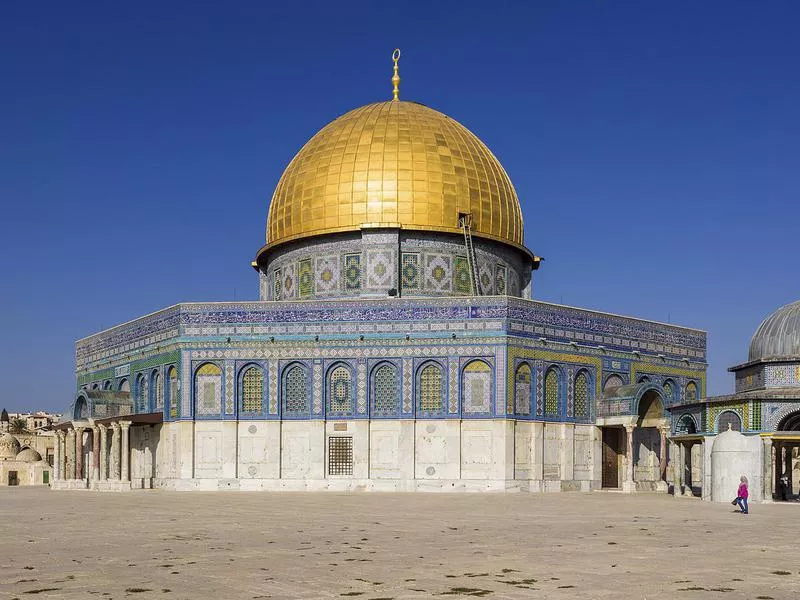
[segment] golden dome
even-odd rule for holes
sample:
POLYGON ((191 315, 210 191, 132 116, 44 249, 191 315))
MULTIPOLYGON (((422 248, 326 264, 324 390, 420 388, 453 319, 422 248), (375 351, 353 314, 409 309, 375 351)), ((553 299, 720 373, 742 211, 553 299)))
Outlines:
POLYGON ((271 201, 267 222, 267 246, 261 251, 287 241, 324 234, 380 227, 459 233, 459 213, 471 213, 473 235, 498 240, 523 248, 523 223, 519 201, 511 181, 498 160, 478 138, 458 122, 439 112, 418 103, 395 100, 370 104, 351 111, 331 122, 310 139, 292 160, 281 177, 271 201))

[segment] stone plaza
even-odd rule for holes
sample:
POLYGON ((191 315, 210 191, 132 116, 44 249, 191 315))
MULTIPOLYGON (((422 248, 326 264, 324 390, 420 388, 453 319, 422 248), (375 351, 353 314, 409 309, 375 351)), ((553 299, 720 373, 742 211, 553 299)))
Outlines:
POLYGON ((629 495, 611 492, 560 494, 396 494, 194 492, 189 494, 164 490, 137 491, 125 495, 15 488, 0 490, 0 516, 4 524, 0 552, 4 576, 0 588, 1 598, 268 598, 337 598, 384 599, 481 596, 491 598, 665 598, 786 599, 800 594, 800 560, 795 549, 799 530, 795 506, 789 503, 757 505, 747 517, 734 512, 732 506, 654 493, 629 495))

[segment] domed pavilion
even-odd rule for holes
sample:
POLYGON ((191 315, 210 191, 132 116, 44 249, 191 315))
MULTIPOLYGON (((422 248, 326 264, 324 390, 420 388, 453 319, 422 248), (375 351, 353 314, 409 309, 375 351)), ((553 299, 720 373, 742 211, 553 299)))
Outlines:
POLYGON ((708 455, 712 450, 712 436, 730 430, 761 439, 762 443, 754 445, 754 459, 763 468, 747 476, 759 481, 762 489, 756 490, 756 496, 766 500, 795 498, 800 492, 800 461, 797 456, 800 445, 800 300, 778 309, 763 320, 751 340, 747 362, 728 368, 735 376, 735 394, 704 398, 672 409, 676 433, 674 439, 677 445, 673 455, 678 456, 682 445, 684 454, 675 474, 683 472, 686 487, 709 488, 711 473, 703 474, 704 467, 709 471, 708 455))
POLYGON ((510 177, 492 151, 464 125, 432 108, 400 98, 399 53, 393 55, 392 99, 359 107, 333 120, 303 145, 287 165, 273 192, 266 221, 266 239, 251 262, 259 281, 258 301, 178 304, 81 339, 76 343, 77 388, 66 419, 59 426, 55 487, 106 490, 158 487, 169 489, 475 491, 560 491, 608 488, 666 490, 670 408, 704 396, 707 340, 704 331, 533 300, 532 279, 542 260, 526 246, 522 205, 510 177))

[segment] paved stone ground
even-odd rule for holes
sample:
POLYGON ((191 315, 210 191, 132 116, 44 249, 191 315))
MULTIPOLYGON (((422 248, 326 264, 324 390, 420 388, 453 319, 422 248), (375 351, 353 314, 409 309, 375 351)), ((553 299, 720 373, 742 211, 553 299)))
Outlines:
POLYGON ((0 598, 161 598, 169 600, 187 598, 331 598, 384 599, 481 596, 489 598, 713 598, 788 599, 800 595, 800 505, 756 505, 749 516, 733 513, 733 506, 655 495, 628 496, 614 493, 533 495, 521 494, 356 494, 185 493, 146 491, 125 494, 54 491, 44 488, 0 488, 0 540, 0 598))

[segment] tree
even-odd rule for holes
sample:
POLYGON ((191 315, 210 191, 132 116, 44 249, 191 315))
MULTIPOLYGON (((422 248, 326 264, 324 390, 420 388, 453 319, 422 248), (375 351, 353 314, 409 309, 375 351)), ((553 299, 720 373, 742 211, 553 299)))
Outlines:
POLYGON ((9 426, 9 432, 13 434, 20 434, 29 433, 26 422, 25 420, 17 417, 12 419, 11 420, 9 426))

